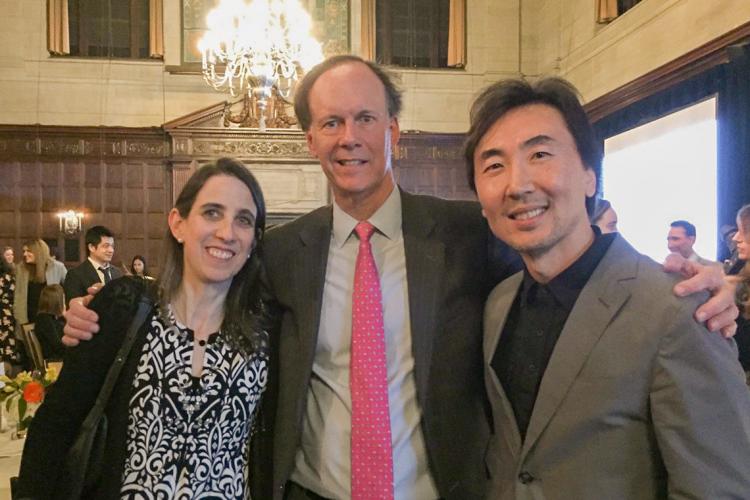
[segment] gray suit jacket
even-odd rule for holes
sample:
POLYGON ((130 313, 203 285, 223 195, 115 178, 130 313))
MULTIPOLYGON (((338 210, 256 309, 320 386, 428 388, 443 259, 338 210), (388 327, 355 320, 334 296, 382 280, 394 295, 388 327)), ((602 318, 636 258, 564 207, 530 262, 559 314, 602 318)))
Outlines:
POLYGON ((724 498, 750 498, 750 395, 738 363, 735 342, 708 332, 691 317, 701 298, 678 299, 671 293, 675 278, 664 273, 656 263, 638 253, 619 235, 582 291, 564 327, 545 371, 524 442, 520 437, 511 406, 490 364, 507 316, 522 281, 522 272, 499 284, 488 298, 485 313, 484 366, 487 390, 493 413, 494 430, 487 459, 492 484, 489 499, 585 499, 724 498))
MULTIPOLYGON (((483 304, 486 297, 488 232, 477 203, 454 202, 402 192, 403 231, 406 260, 409 304, 418 401, 423 411, 422 426, 432 475, 442 497, 461 499, 483 498, 487 477, 484 460, 489 432, 489 413, 483 384, 481 342, 481 323, 483 304)), ((324 207, 267 233, 264 246, 270 289, 281 316, 280 332, 272 340, 273 348, 269 384, 264 398, 260 429, 254 440, 255 454, 253 479, 255 496, 259 498, 281 498, 297 452, 318 332, 332 221, 332 207, 324 207)))

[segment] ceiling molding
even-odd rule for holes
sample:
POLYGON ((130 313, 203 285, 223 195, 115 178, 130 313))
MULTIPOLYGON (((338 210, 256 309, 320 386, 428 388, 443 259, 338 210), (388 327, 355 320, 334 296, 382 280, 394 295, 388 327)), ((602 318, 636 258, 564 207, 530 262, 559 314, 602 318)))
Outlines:
POLYGON ((750 38, 750 21, 717 38, 632 81, 616 89, 585 104, 585 108, 591 121, 595 122, 638 101, 701 73, 706 70, 728 61, 726 48, 750 38))

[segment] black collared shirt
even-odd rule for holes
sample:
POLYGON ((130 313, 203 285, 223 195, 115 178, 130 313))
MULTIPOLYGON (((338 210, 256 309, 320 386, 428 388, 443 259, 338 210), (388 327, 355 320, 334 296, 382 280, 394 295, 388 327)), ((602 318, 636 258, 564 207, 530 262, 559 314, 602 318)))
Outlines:
POLYGON ((571 265, 547 284, 537 283, 525 269, 521 288, 513 304, 492 360, 492 365, 511 403, 522 439, 525 435, 541 381, 558 338, 579 295, 608 249, 615 237, 615 233, 602 235, 597 227, 592 226, 595 233, 594 243, 571 265))

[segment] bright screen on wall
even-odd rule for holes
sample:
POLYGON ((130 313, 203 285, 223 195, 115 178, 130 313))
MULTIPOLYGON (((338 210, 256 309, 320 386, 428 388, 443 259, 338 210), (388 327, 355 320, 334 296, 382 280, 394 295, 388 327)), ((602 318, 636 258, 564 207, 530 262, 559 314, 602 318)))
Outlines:
POLYGON ((618 227, 623 236, 641 252, 660 262, 668 255, 667 238, 670 222, 679 219, 687 220, 696 226, 697 239, 694 249, 701 256, 712 260, 716 259, 717 181, 717 143, 716 98, 712 98, 605 140, 605 156, 602 175, 603 197, 611 202, 618 215, 618 227))

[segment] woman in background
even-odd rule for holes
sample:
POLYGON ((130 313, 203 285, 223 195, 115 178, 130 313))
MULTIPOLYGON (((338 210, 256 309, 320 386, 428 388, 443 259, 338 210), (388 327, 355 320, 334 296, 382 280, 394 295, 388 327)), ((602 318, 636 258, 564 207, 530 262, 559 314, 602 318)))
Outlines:
POLYGON ((12 247, 10 246, 5 246, 3 252, 3 260, 8 264, 11 269, 15 269, 14 255, 14 251, 12 247))
POLYGON ((45 285, 60 284, 64 281, 67 272, 64 266, 57 266, 51 257, 48 245, 42 239, 35 239, 24 243, 23 248, 23 261, 16 266, 16 284, 14 302, 14 315, 19 324, 34 323, 36 315, 41 292, 45 285))
POLYGON ((11 375, 13 371, 11 365, 18 365, 21 361, 20 355, 17 347, 15 335, 15 321, 13 313, 13 307, 15 287, 15 283, 14 270, 6 259, 0 259, 0 361, 4 362, 5 375, 11 375))
POLYGON ((133 319, 138 302, 145 295, 158 303, 141 327, 107 405, 108 431, 98 481, 84 498, 203 498, 248 499, 249 449, 250 429, 267 379, 268 336, 262 324, 263 310, 260 301, 260 245, 265 224, 265 206, 258 182, 242 163, 227 158, 199 168, 186 184, 169 214, 164 267, 159 282, 129 277, 113 280, 98 293, 90 305, 100 319, 101 330, 92 340, 68 351, 58 380, 35 415, 27 436, 19 476, 19 498, 53 498, 60 489, 62 463, 84 420, 94 404, 108 370, 133 319))
POLYGON ((591 224, 597 226, 603 234, 618 232, 617 224, 618 222, 617 215, 608 200, 602 199, 597 199, 596 202, 594 212, 590 218, 591 224))
POLYGON ((62 342, 63 330, 65 322, 63 316, 65 308, 64 291, 62 286, 58 284, 44 286, 41 292, 34 330, 41 346, 44 360, 61 361, 65 351, 65 347, 62 342))
POLYGON ((738 281, 736 299, 740 314, 737 319, 737 331, 735 338, 738 346, 740 362, 743 368, 750 378, 750 204, 741 207, 737 215, 737 231, 732 239, 737 245, 738 258, 746 262, 737 276, 738 281))
POLYGON ((134 276, 140 277, 146 279, 153 279, 153 277, 149 276, 148 273, 145 258, 139 255, 133 257, 130 268, 130 273, 134 276))

